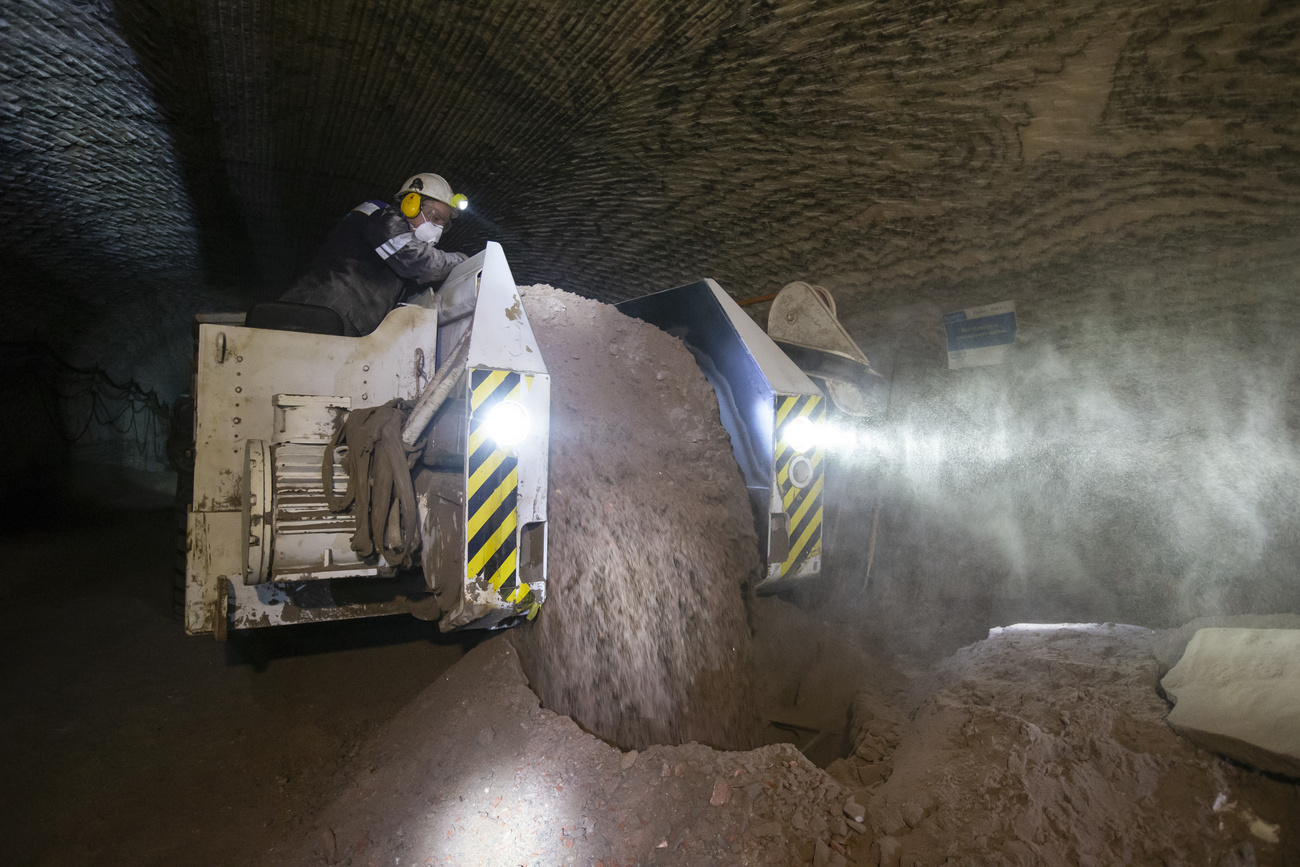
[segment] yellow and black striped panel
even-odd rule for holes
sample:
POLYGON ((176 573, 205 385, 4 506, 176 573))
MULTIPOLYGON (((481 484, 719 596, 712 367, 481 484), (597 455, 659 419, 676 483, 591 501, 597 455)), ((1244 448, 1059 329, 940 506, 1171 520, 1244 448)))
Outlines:
POLYGON ((518 582, 517 553, 518 521, 517 517, 518 457, 497 445, 486 433, 485 422, 492 408, 504 399, 519 400, 522 376, 515 372, 486 369, 470 369, 470 411, 467 469, 467 577, 469 581, 486 580, 501 597, 511 602, 522 602, 529 592, 529 586, 518 582))
POLYGON ((825 405, 821 395, 796 395, 778 394, 775 399, 776 417, 776 435, 775 458, 776 482, 789 523, 790 546, 788 555, 781 568, 781 577, 793 573, 810 557, 820 554, 823 511, 822 503, 824 451, 819 442, 806 454, 813 467, 813 474, 808 484, 800 489, 789 478, 790 461, 797 454, 785 439, 789 424, 797 418, 805 417, 819 426, 825 415, 825 405))

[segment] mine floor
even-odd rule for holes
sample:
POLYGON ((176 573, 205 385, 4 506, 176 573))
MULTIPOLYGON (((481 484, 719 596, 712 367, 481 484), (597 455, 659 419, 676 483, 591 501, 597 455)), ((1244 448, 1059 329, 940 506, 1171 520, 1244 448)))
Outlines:
POLYGON ((297 627, 237 637, 226 645, 184 636, 170 612, 171 514, 162 509, 124 512, 6 539, 0 696, 4 861, 17 864, 664 864, 1157 863, 1292 864, 1300 845, 1300 787, 1221 760, 1179 738, 1164 725, 1151 630, 1117 625, 1006 631, 927 667, 815 621, 792 605, 767 599, 755 605, 756 660, 774 673, 762 686, 766 711, 783 707, 792 739, 840 706, 846 739, 828 773, 788 744, 730 753, 695 744, 622 752, 537 704, 508 637, 450 639, 411 619, 297 627), (842 706, 845 680, 860 686, 852 713, 842 706))

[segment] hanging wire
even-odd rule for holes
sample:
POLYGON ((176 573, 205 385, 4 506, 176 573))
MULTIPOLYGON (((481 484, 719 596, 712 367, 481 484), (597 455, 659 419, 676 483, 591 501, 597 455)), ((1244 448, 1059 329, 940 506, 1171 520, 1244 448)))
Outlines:
POLYGON ((169 406, 160 400, 153 389, 146 390, 133 380, 118 383, 100 366, 82 367, 70 364, 43 341, 0 341, 0 349, 6 368, 20 371, 23 377, 19 383, 35 390, 51 425, 65 445, 80 445, 125 442, 146 462, 165 463, 169 421, 169 406))

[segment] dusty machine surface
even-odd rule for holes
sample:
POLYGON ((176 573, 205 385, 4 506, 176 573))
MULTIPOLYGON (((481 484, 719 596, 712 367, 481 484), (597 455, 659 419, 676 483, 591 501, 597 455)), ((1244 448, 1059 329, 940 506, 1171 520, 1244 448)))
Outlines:
POLYGON ((773 593, 818 576, 821 570, 825 453, 817 431, 827 415, 824 393, 772 340, 713 279, 706 280, 623 302, 616 306, 623 313, 648 322, 681 339, 695 357, 717 395, 723 425, 731 437, 734 452, 749 492, 761 549, 765 557, 764 576, 755 589, 761 593, 773 593))
MULTIPOLYGON (((546 596, 550 379, 502 249, 492 244, 455 270, 439 290, 396 308, 371 335, 350 338, 321 332, 321 322, 252 327, 226 317, 199 326, 195 381, 194 484, 188 519, 183 615, 187 632, 225 634, 225 630, 401 613, 438 620, 441 629, 499 628, 536 615, 546 596), (337 499, 348 486, 346 446, 331 448, 335 435, 352 412, 396 400, 412 403, 403 434, 418 513, 420 568, 400 568, 380 554, 360 555, 351 542, 359 524, 355 508, 339 509, 337 499)), ((804 283, 791 284, 776 298, 768 337, 715 281, 706 280, 621 303, 620 312, 651 323, 684 341, 712 386, 748 493, 764 563, 758 593, 777 593, 821 574, 826 460, 821 434, 830 402, 852 414, 867 404, 858 384, 871 367, 836 319, 830 294, 804 283)), ((387 525, 398 527, 396 505, 387 525)))
MULTIPOLYGON (((361 338, 251 327, 224 322, 200 324, 196 367, 194 495, 188 517, 184 617, 186 632, 224 634, 226 630, 407 612, 439 622, 442 629, 497 628, 534 615, 545 598, 550 381, 500 245, 491 242, 483 252, 457 267, 440 288, 392 311, 374 332, 361 338), (398 570, 380 555, 359 556, 350 543, 358 520, 352 509, 334 512, 327 501, 323 471, 331 439, 350 411, 396 400, 415 402, 402 438, 409 449, 423 442, 411 467, 421 536, 421 568, 398 570)), ((342 447, 330 454, 335 497, 347 486, 342 447)))
POLYGON ((884 379, 872 367, 867 357, 838 320, 836 305, 832 294, 822 286, 798 281, 787 284, 775 297, 768 314, 767 333, 781 350, 809 376, 817 382, 838 410, 851 416, 868 417, 875 407, 870 392, 884 379))

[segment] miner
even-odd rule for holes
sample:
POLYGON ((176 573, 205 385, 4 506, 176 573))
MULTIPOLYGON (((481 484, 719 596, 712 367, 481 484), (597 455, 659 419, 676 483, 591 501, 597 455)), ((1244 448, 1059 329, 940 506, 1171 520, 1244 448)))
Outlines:
POLYGON ((449 183, 438 174, 422 173, 410 177, 396 194, 397 206, 378 200, 368 201, 351 210, 332 231, 302 276, 279 300, 332 308, 343 319, 345 335, 356 336, 369 334, 405 296, 425 285, 444 279, 454 267, 467 260, 464 254, 446 251, 437 246, 444 228, 468 202, 463 195, 454 195, 449 183))

